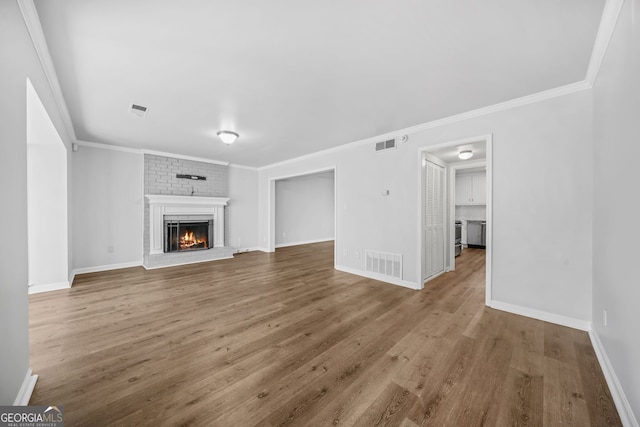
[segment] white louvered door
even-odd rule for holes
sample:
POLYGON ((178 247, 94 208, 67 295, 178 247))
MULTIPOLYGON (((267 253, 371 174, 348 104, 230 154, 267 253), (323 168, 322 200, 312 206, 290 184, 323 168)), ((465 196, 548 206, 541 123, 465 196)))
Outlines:
POLYGON ((445 219, 444 188, 444 167, 425 159, 424 163, 424 181, 423 185, 424 215, 423 232, 424 236, 423 273, 423 281, 428 279, 444 271, 444 251, 445 219))

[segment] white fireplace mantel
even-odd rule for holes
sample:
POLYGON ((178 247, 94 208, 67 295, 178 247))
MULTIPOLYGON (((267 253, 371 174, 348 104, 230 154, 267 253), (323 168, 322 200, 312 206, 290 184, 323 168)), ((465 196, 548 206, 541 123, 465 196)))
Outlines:
POLYGON ((160 195, 144 195, 149 203, 150 254, 158 254, 164 252, 163 232, 165 215, 205 215, 213 217, 214 225, 214 247, 224 247, 224 206, 228 205, 229 198, 211 197, 182 196, 160 195))

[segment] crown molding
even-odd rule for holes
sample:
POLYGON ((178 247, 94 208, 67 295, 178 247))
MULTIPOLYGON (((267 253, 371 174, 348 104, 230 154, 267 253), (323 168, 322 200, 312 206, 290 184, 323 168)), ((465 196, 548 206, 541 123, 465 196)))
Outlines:
POLYGON ((228 162, 219 161, 205 158, 178 154, 174 153, 150 150, 133 148, 121 146, 77 140, 75 141, 79 146, 83 146, 92 148, 123 152, 143 155, 146 154, 155 155, 172 158, 194 161, 205 163, 229 166, 228 162))
POLYGON ((24 20, 27 29, 47 80, 60 114, 67 133, 72 142, 76 142, 76 137, 75 132, 69 111, 63 95, 55 69, 37 11, 33 0, 16 0, 24 20))
POLYGON ((138 154, 143 154, 142 150, 133 148, 126 147, 100 143, 91 142, 80 140, 76 140, 75 142, 77 145, 87 147, 107 150, 123 152, 138 154))
MULTIPOLYGON (((545 91, 507 101, 459 114, 356 141, 261 167, 254 167, 235 164, 231 166, 259 171, 341 151, 406 134, 411 134, 518 107, 589 89, 593 87, 607 50, 624 2, 624 0, 606 0, 587 71, 585 79, 581 81, 545 91)), ((139 152, 229 166, 230 162, 224 162, 203 158, 156 151, 121 147, 105 144, 92 143, 77 140, 70 114, 65 101, 49 51, 35 5, 33 0, 16 0, 23 16, 28 31, 49 84, 71 142, 81 145, 127 152, 139 152)))
POLYGON ((246 170, 259 171, 259 168, 250 166, 229 163, 228 166, 231 168, 245 169, 246 170))
POLYGON ((410 127, 334 147, 306 155, 263 166, 260 170, 267 169, 301 161, 315 157, 332 153, 405 134, 409 135, 418 132, 506 110, 567 95, 592 88, 605 56, 624 2, 624 0, 606 0, 587 71, 585 79, 581 81, 545 91, 507 101, 489 106, 410 127))
POLYGON ((599 27, 592 52, 585 79, 589 86, 593 87, 599 71, 605 56, 624 2, 624 0, 607 0, 604 7, 599 27))
POLYGON ((194 161, 225 166, 229 166, 229 162, 219 161, 211 159, 178 154, 153 150, 141 149, 140 151, 144 154, 156 155, 161 156, 194 161))
POLYGON ((402 135, 409 135, 423 131, 483 116, 494 113, 511 109, 559 97, 589 89, 592 87, 586 80, 578 82, 499 103, 455 115, 387 133, 341 145, 309 154, 286 160, 261 167, 258 169, 263 170, 288 164, 357 147, 402 135))

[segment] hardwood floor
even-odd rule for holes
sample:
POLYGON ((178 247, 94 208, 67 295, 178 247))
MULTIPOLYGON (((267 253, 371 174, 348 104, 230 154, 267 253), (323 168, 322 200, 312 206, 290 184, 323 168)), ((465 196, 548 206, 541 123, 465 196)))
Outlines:
POLYGON ((484 250, 464 250, 457 271, 440 276, 423 291, 410 290, 333 270, 333 243, 281 248, 275 254, 251 253, 238 255, 233 259, 150 271, 134 268, 77 276, 72 289, 30 296, 31 367, 39 377, 30 405, 64 405, 66 425, 319 426, 323 425, 372 426, 574 425, 581 426, 621 425, 587 333, 486 308, 484 304, 484 250))

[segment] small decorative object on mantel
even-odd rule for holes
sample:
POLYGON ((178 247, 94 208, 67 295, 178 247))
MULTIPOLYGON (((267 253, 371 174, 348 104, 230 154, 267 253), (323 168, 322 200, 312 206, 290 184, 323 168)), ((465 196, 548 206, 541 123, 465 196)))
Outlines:
POLYGON ((176 178, 182 179, 199 180, 206 180, 206 177, 204 176, 193 175, 187 174, 176 174, 176 178))

